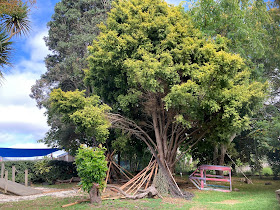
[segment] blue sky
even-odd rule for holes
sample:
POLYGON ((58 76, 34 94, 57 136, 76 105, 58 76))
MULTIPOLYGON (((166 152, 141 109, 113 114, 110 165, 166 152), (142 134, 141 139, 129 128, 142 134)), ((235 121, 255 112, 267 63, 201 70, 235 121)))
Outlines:
MULTIPOLYGON (((47 146, 36 141, 43 138, 48 129, 46 118, 44 115, 44 110, 37 109, 35 100, 34 100, 29 97, 31 87, 40 76, 40 75, 46 71, 44 60, 45 56, 50 53, 47 48, 43 39, 48 33, 47 24, 51 19, 51 17, 54 12, 54 6, 60 0, 37 0, 36 8, 32 8, 30 15, 32 30, 28 37, 13 38, 14 45, 13 58, 12 56, 13 67, 6 68, 4 71, 5 80, 0 88, 0 147, 25 148, 43 148, 47 146)), ((179 4, 180 0, 168 0, 167 2, 171 4, 179 4)))

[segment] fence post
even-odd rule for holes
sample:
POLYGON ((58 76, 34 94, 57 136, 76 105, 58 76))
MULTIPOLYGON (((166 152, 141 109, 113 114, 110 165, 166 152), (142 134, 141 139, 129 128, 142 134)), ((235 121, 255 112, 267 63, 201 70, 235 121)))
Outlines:
POLYGON ((25 185, 27 188, 28 184, 28 169, 25 169, 25 185))
POLYGON ((5 166, 3 162, 1 165, 1 178, 4 178, 4 174, 5 166))
POLYGON ((16 169, 14 165, 12 167, 12 181, 15 182, 15 171, 16 169))
POLYGON ((8 179, 8 172, 6 169, 5 174, 5 180, 4 193, 7 193, 8 179))

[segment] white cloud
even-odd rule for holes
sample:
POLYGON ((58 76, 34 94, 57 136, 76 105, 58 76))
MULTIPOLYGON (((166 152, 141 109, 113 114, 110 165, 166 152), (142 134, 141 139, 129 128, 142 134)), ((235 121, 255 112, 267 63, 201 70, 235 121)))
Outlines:
POLYGON ((20 143, 12 145, 8 148, 26 148, 31 149, 44 148, 48 148, 47 145, 46 145, 42 143, 20 143))
POLYGON ((18 60, 5 76, 5 80, 3 84, 0 88, 0 142, 2 147, 6 146, 29 148, 43 148, 47 145, 35 143, 40 139, 44 137, 44 135, 48 129, 46 116, 44 116, 44 110, 37 109, 35 100, 31 99, 29 95, 31 92, 31 86, 35 84, 36 80, 40 78, 40 75, 46 71, 44 63, 44 58, 49 52, 42 38, 48 34, 45 25, 43 28, 33 35, 28 37, 24 45, 25 46, 26 54, 22 60, 18 60))
POLYGON ((7 75, 3 84, 0 88, 0 106, 3 105, 25 105, 34 106, 36 102, 29 97, 31 86, 35 83, 37 75, 30 73, 26 73, 14 72, 14 74, 7 75))
POLYGON ((26 131, 33 132, 40 131, 38 132, 46 131, 48 128, 46 121, 47 120, 45 116, 44 115, 43 110, 39 110, 37 107, 19 106, 21 105, 13 106, 15 105, 5 106, 1 106, 0 104, 0 131, 4 129, 11 131, 17 132, 22 131, 22 132, 26 131))
POLYGON ((40 32, 29 38, 26 45, 29 50, 30 50, 31 54, 31 59, 33 62, 36 61, 43 61, 44 59, 50 52, 45 44, 45 41, 42 39, 49 34, 46 27, 44 30, 40 32))
POLYGON ((0 143, 11 142, 14 140, 14 136, 10 133, 0 133, 0 143))

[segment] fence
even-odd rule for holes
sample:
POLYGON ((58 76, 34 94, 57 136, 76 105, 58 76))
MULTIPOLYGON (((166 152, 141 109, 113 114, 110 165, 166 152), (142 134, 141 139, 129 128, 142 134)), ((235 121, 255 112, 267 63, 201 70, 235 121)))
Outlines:
MULTIPOLYGON (((8 176, 8 170, 5 170, 5 165, 3 162, 1 165, 1 179, 3 179, 4 177, 5 181, 4 193, 7 193, 8 176)), ((12 167, 12 182, 15 182, 15 174, 17 170, 16 169, 14 165, 12 167)), ((28 186, 28 169, 25 169, 24 173, 25 175, 25 186, 28 186)))

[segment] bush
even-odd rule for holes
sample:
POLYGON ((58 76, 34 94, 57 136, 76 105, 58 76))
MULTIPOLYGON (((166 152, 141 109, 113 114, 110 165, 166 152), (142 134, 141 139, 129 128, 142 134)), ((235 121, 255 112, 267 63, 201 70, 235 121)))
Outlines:
POLYGON ((266 167, 262 169, 262 174, 266 176, 270 176, 273 175, 273 172, 271 168, 270 167, 266 167))
POLYGON ((37 178, 38 179, 42 182, 47 182, 50 184, 54 184, 56 180, 64 180, 72 178, 77 176, 76 166, 71 162, 69 162, 58 160, 53 160, 46 159, 38 161, 37 161, 35 165, 37 178))
POLYGON ((106 172, 108 169, 107 164, 104 153, 105 152, 105 148, 101 147, 90 148, 82 146, 78 149, 78 152, 75 161, 76 166, 77 164, 77 169, 78 173, 81 178, 81 181, 82 187, 85 191, 89 192, 91 189, 93 185, 93 183, 96 183, 100 185, 99 189, 102 189, 105 185, 106 172))

